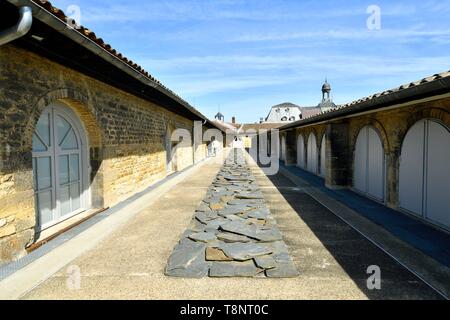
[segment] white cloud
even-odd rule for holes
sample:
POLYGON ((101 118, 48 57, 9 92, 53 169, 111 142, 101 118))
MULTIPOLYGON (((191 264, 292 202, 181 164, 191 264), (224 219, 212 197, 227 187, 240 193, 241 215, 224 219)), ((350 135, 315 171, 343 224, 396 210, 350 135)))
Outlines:
POLYGON ((334 55, 308 56, 302 55, 280 56, 245 56, 231 55, 229 56, 200 56, 176 58, 172 59, 148 60, 144 64, 156 70, 156 75, 159 73, 166 76, 161 78, 163 82, 174 88, 176 92, 190 97, 206 95, 212 93, 224 93, 251 88, 261 88, 269 86, 292 85, 307 81, 317 81, 327 74, 336 81, 348 82, 357 81, 382 81, 388 79, 408 79, 412 81, 439 72, 449 69, 450 55, 446 56, 423 58, 389 58, 372 56, 352 55, 334 55))
POLYGON ((449 30, 420 30, 416 28, 411 28, 409 29, 383 29, 376 31, 372 31, 365 29, 341 29, 317 31, 291 32, 289 33, 266 33, 244 34, 228 40, 230 42, 255 42, 278 41, 287 41, 304 39, 309 41, 329 39, 334 40, 393 40, 404 40, 420 38, 427 38, 431 41, 435 41, 441 38, 449 36, 449 30))

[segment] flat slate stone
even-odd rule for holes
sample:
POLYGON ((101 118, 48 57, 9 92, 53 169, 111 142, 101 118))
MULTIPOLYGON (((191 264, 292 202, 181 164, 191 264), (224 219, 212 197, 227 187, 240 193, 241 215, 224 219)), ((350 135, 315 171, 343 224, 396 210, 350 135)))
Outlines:
POLYGON ((270 230, 257 230, 251 237, 264 242, 270 242, 283 240, 283 236, 282 235, 279 231, 278 229, 273 228, 270 230))
POLYGON ((190 239, 198 242, 202 242, 206 243, 211 242, 217 240, 217 238, 215 234, 213 233, 205 232, 201 232, 199 233, 195 233, 188 236, 189 238, 190 239))
POLYGON ((250 199, 248 200, 256 199, 258 200, 263 199, 263 195, 260 193, 244 193, 244 192, 236 195, 236 198, 239 199, 250 199))
POLYGON ((195 219, 199 222, 203 224, 208 224, 206 223, 210 220, 205 216, 207 215, 203 212, 197 212, 194 217, 195 217, 195 219))
POLYGON ((212 230, 217 230, 223 225, 229 222, 227 221, 229 220, 221 219, 218 219, 208 222, 206 226, 205 225, 205 229, 210 229, 208 230, 214 229, 212 230))
POLYGON ((229 257, 235 260, 240 261, 244 261, 252 259, 256 257, 265 255, 270 254, 273 252, 269 247, 261 244, 251 243, 230 243, 226 244, 220 245, 220 249, 229 257))
POLYGON ((248 237, 231 233, 226 233, 220 232, 222 233, 217 234, 217 239, 223 241, 227 243, 233 243, 240 242, 244 243, 251 242, 251 238, 250 240, 248 237))
POLYGON ((224 175, 224 179, 225 179, 229 181, 249 181, 249 178, 247 177, 239 176, 233 175, 235 176, 229 175, 225 176, 224 175))
POLYGON ((181 237, 181 239, 187 238, 191 235, 197 232, 188 229, 184 231, 181 237))
POLYGON ((211 210, 210 209, 208 205, 206 203, 202 202, 198 207, 196 211, 202 212, 206 212, 211 210))
POLYGON ((232 215, 242 213, 244 213, 252 209, 251 208, 251 207, 245 204, 243 205, 232 205, 228 206, 223 209, 219 211, 218 210, 218 215, 223 216, 232 215))
POLYGON ((253 238, 256 232, 255 228, 252 227, 246 224, 239 221, 233 221, 228 223, 221 226, 220 229, 228 232, 246 236, 253 238))
POLYGON ((259 199, 235 199, 228 202, 229 205, 251 205, 249 206, 262 205, 263 203, 263 201, 259 199))
POLYGON ((254 277, 263 271, 263 270, 259 268, 254 264, 253 260, 242 262, 237 262, 233 261, 231 262, 212 262, 209 272, 209 277, 254 277))
POLYGON ((246 221, 247 220, 239 216, 235 215, 230 215, 226 217, 229 221, 239 221, 245 223, 246 221))
POLYGON ((250 218, 246 218, 248 219, 243 219, 245 220, 249 223, 261 226, 266 226, 267 222, 266 220, 262 219, 250 218))
POLYGON ((204 231, 206 225, 201 223, 201 222, 196 219, 193 219, 190 224, 189 223, 188 230, 190 230, 196 232, 204 231))
POLYGON ((204 244, 191 242, 184 242, 177 245, 169 259, 166 269, 165 274, 170 276, 183 277, 189 277, 196 278, 203 277, 207 275, 210 264, 206 263, 204 258, 205 254, 206 247, 204 244))
POLYGON ((258 267, 266 270, 275 268, 276 266, 277 268, 277 264, 275 260, 272 256, 268 255, 264 255, 266 256, 255 257, 254 260, 255 262, 258 267))
POLYGON ((266 208, 260 208, 246 213, 246 216, 250 218, 262 219, 266 219, 270 214, 270 211, 266 208))
POLYGON ((273 256, 278 260, 290 260, 290 256, 288 252, 288 249, 286 245, 283 241, 273 241, 275 242, 266 243, 266 245, 270 247, 273 251, 273 256))

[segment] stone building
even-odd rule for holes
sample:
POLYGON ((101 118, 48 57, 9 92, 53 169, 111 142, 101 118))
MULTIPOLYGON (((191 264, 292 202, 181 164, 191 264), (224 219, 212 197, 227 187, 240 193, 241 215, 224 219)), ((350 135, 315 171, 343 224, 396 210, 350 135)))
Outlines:
MULTIPOLYGON (((281 159, 289 166, 297 166, 323 178, 327 187, 335 189, 348 188, 398 211, 398 213, 412 216, 423 222, 448 231, 450 230, 450 196, 448 184, 450 180, 450 71, 438 74, 328 110, 310 118, 301 120, 281 127, 281 159)), ((324 86, 324 101, 328 89, 324 86)))
POLYGON ((322 87, 322 99, 320 103, 316 106, 308 107, 301 107, 295 104, 288 102, 273 106, 270 111, 268 116, 266 117, 265 122, 270 123, 282 123, 293 122, 314 116, 322 112, 329 111, 337 106, 334 104, 330 95, 331 91, 331 87, 327 80, 326 80, 322 87))
POLYGON ((281 103, 283 104, 276 105, 272 107, 265 121, 270 123, 292 122, 301 119, 301 111, 299 106, 292 103, 281 103))
POLYGON ((57 231, 64 221, 73 221, 103 208, 111 207, 148 187, 173 172, 182 170, 204 159, 207 152, 207 143, 201 139, 206 129, 215 129, 221 135, 216 125, 137 65, 118 52, 91 31, 83 27, 71 28, 63 12, 46 1, 9 0, 0 2, 0 32, 0 60, 0 264, 24 256, 26 249, 45 233, 50 234, 57 231), (182 138, 172 136, 175 129, 182 138), (194 126, 195 120, 204 126, 194 126), (193 136, 201 137, 195 143, 193 136))

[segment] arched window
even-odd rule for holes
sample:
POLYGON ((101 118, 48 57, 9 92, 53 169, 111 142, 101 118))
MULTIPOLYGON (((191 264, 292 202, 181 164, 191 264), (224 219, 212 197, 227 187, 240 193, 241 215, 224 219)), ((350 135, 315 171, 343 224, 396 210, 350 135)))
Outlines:
POLYGON ((283 117, 282 116, 281 121, 287 121, 287 117, 283 117))

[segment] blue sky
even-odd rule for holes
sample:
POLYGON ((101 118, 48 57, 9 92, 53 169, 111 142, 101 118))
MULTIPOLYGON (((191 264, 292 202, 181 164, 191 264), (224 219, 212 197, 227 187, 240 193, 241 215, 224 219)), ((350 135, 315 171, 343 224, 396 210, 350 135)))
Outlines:
POLYGON ((67 12, 70 5, 78 5, 81 10, 81 23, 92 30, 124 55, 141 65, 160 81, 212 119, 219 108, 229 121, 235 115, 239 122, 255 122, 266 116, 271 106, 283 102, 291 102, 304 106, 317 105, 321 98, 321 86, 326 76, 333 87, 332 95, 337 104, 344 103, 415 80, 450 69, 450 0, 392 1, 364 1, 238 0, 131 0, 127 1, 101 0, 52 0, 53 4, 67 12), (369 5, 377 5, 381 10, 381 30, 369 30, 367 25, 369 5))

